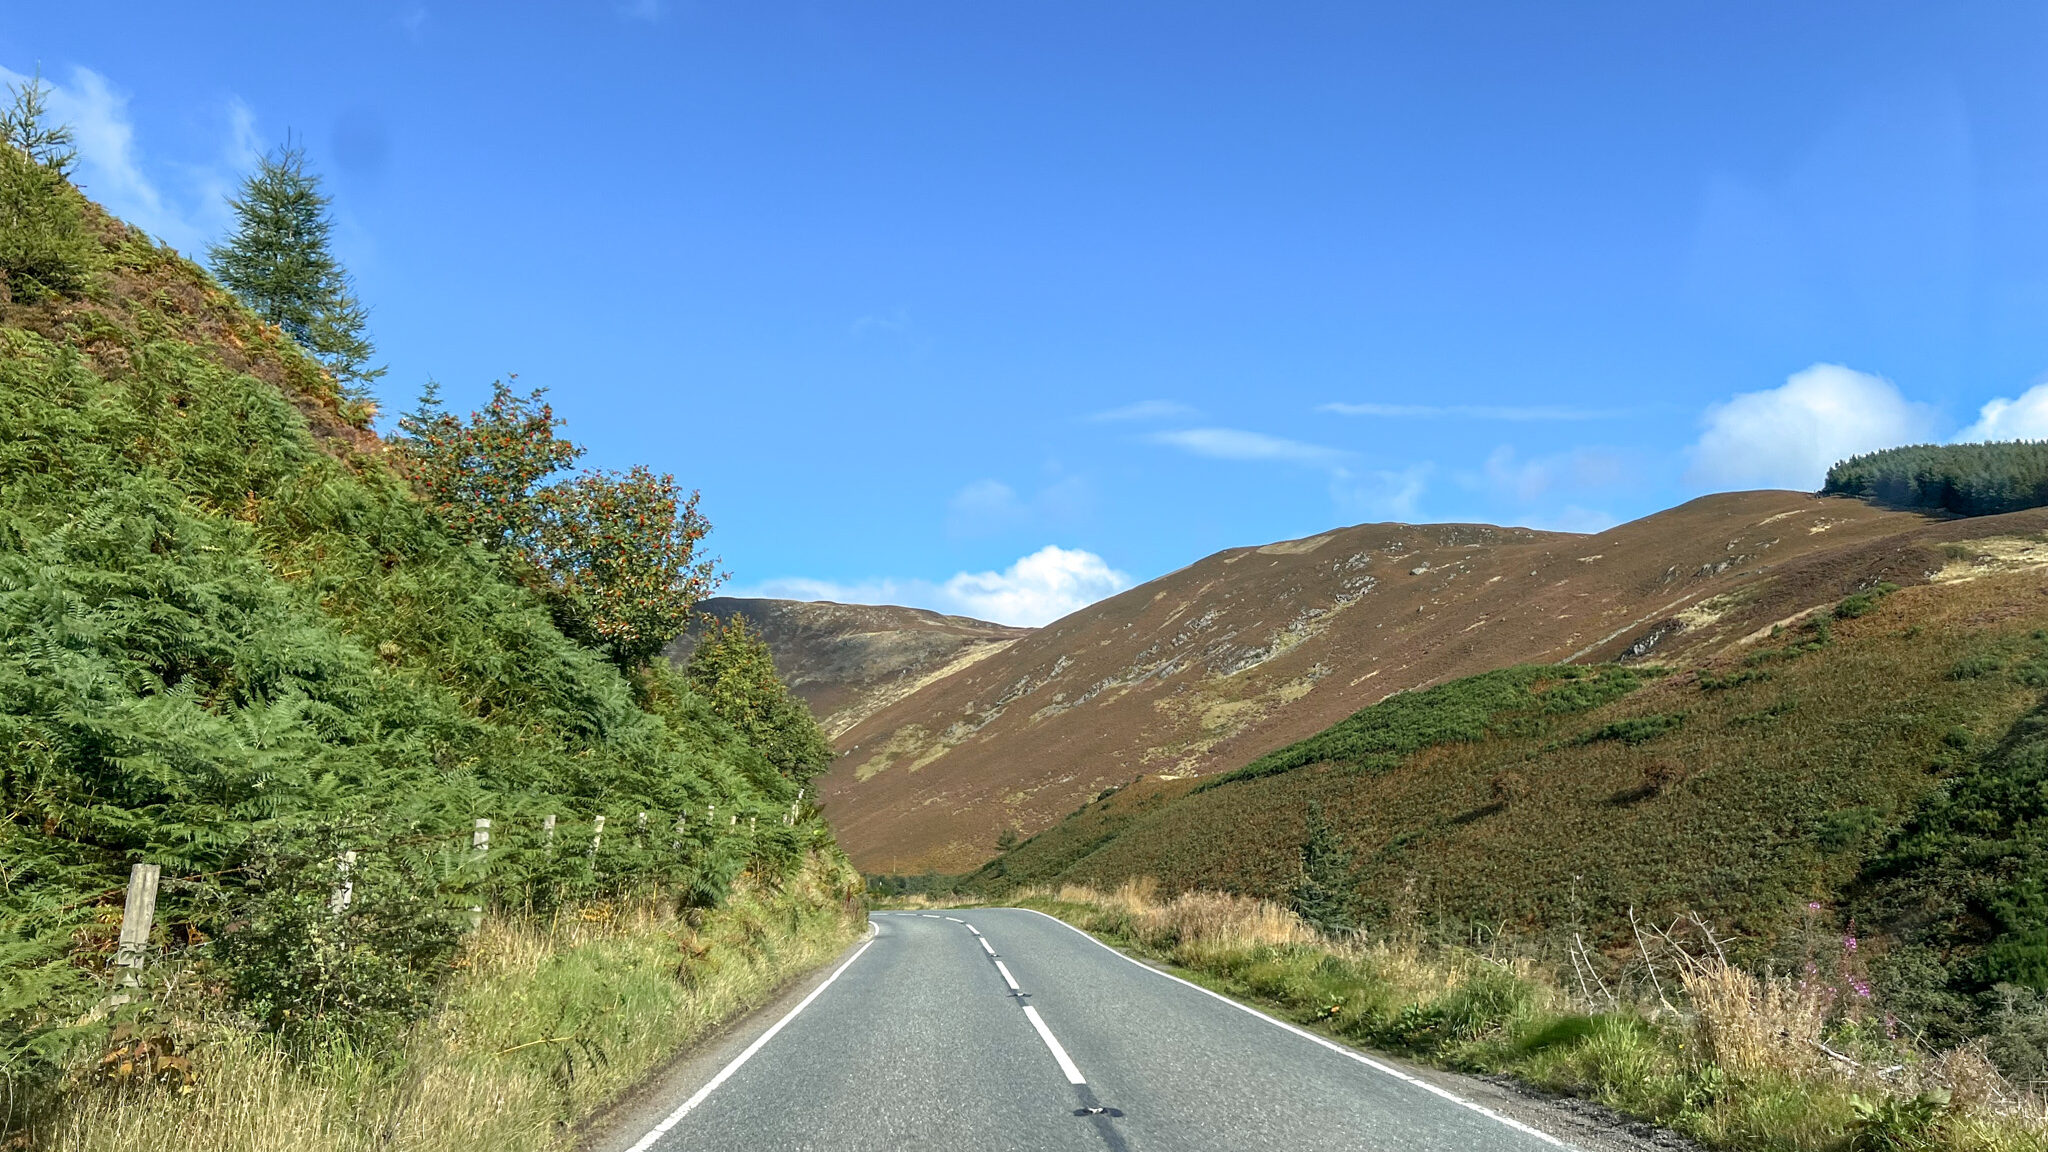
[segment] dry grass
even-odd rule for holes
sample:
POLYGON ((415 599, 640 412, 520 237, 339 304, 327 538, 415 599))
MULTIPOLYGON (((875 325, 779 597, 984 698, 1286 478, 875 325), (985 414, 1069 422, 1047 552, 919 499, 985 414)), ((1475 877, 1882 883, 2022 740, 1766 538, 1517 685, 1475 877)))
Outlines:
POLYGON ((367 1051, 338 1041, 296 1053, 275 1037, 220 1025, 198 1036, 189 1051, 194 1073, 190 1090, 103 1088, 76 1093, 62 1113, 36 1131, 36 1147, 56 1152, 451 1152, 537 1152, 571 1146, 573 1122, 596 1111, 670 1056, 720 1022, 756 1005, 790 977, 832 957, 857 933, 840 901, 847 878, 815 863, 798 883, 779 893, 743 890, 695 927, 661 905, 597 906, 545 925, 493 919, 474 934, 443 1007, 392 1051, 367 1051))
POLYGON ((1369 1046, 1396 1050, 1457 1069, 1507 1073, 1556 1091, 1585 1096, 1720 1147, 1840 1152, 1845 1149, 1922 1148, 1944 1152, 2015 1152, 2048 1148, 2043 1102, 2006 1083, 1980 1051, 1968 1046, 1936 1055, 1866 1035, 1852 1044, 1829 1034, 1837 1024, 1826 990, 1793 980, 1744 972, 1711 947, 1688 952, 1664 935, 1679 980, 1665 991, 1679 1004, 1633 1003, 1625 991, 1594 1010, 1555 974, 1526 959, 1504 959, 1404 938, 1325 938, 1275 903, 1222 893, 1190 892, 1161 902, 1156 884, 1141 878, 1107 892, 1074 884, 1020 892, 1015 902, 1041 908, 1144 954, 1173 963, 1224 991, 1264 1003, 1295 1020, 1369 1046), (1915 1119, 1913 1101, 1946 1099, 1915 1119))

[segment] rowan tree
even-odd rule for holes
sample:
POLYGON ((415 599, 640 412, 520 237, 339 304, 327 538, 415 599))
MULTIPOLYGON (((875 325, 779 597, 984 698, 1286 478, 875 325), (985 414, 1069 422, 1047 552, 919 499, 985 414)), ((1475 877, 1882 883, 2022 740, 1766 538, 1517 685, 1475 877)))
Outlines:
POLYGON ((545 401, 543 388, 521 396, 503 381, 494 382, 491 401, 465 421, 443 409, 438 383, 428 381, 416 410, 399 418, 399 446, 416 487, 457 534, 497 551, 531 552, 537 545, 542 508, 535 495, 542 481, 574 463, 584 450, 555 432, 564 424, 545 401))
POLYGON ((688 627, 696 605, 720 580, 715 560, 699 560, 695 552, 711 526, 698 509, 698 493, 685 493, 673 477, 636 466, 623 473, 587 471, 553 484, 541 483, 582 456, 582 449, 556 433, 563 423, 544 400, 544 389, 521 395, 502 382, 494 383, 491 402, 464 421, 442 408, 437 385, 429 383, 417 408, 400 419, 397 443, 415 485, 453 532, 506 556, 514 572, 540 592, 563 632, 606 653, 621 669, 639 668, 688 627))

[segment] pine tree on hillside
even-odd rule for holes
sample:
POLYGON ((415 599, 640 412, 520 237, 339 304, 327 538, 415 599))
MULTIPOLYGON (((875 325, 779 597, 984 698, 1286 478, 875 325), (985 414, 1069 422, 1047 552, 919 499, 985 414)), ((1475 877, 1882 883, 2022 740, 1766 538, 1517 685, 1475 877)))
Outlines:
POLYGON ((26 84, 9 87, 14 99, 7 107, 0 110, 0 134, 12 146, 37 164, 61 177, 66 177, 76 159, 75 134, 67 123, 50 124, 47 102, 51 87, 43 82, 39 70, 26 84))
POLYGON ((351 278, 330 249, 332 223, 328 210, 331 199, 321 191, 319 176, 308 169, 303 148, 288 144, 264 156, 231 203, 237 218, 237 230, 226 244, 211 247, 209 255, 219 279, 262 318, 276 324, 323 362, 350 395, 360 395, 361 387, 382 375, 386 369, 367 367, 375 349, 364 332, 368 312, 355 295, 351 278))
POLYGON ((38 77, 9 89, 12 99, 0 112, 0 210, 0 281, 14 300, 31 300, 54 295, 78 295, 86 289, 98 260, 99 247, 87 229, 81 209, 83 201, 67 183, 65 175, 76 156, 70 126, 49 121, 46 98, 50 89, 38 77))

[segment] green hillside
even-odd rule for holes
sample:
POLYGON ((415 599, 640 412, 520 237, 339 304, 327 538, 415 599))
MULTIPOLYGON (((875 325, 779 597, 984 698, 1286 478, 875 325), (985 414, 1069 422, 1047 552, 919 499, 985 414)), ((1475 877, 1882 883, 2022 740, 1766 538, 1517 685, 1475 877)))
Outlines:
POLYGON ((630 676, 598 650, 566 639, 541 597, 501 557, 451 535, 364 426, 370 411, 278 327, 260 321, 194 264, 95 209, 49 169, 3 146, 0 153, 0 701, 0 1067, 10 1091, 47 1082, 115 1036, 186 1027, 212 1004, 287 1033, 377 1034, 420 1017, 439 994, 476 909, 535 913, 626 897, 663 897, 691 908, 719 905, 744 872, 771 890, 816 856, 837 860, 829 834, 787 777, 672 673, 644 668, 630 676), (161 864, 163 882, 143 988, 119 995, 111 961, 130 865, 161 864), (477 819, 491 820, 488 850, 471 848, 477 819))
POLYGON ((2040 718, 2048 676, 2048 604, 2033 573, 1854 595, 1708 665, 1656 675, 1633 669, 1515 668, 1387 699, 1319 735, 1217 779, 1138 783, 1097 800, 968 877, 966 885, 998 891, 1071 882, 1105 887, 1154 876, 1167 892, 1210 887, 1290 902, 1323 920, 1333 891, 1342 921, 1469 942, 1511 940, 1553 955, 1577 932, 1623 961, 1634 946, 1628 914, 1654 924, 1694 911, 1732 937, 1747 960, 1795 971, 1820 931, 1873 937, 1859 958, 1905 1023, 1941 1037, 1993 1032, 1997 1057, 2013 1070, 2041 1076, 2048 1021, 2048 916, 2043 916, 2048 859, 2039 808, 2048 737, 2040 718))

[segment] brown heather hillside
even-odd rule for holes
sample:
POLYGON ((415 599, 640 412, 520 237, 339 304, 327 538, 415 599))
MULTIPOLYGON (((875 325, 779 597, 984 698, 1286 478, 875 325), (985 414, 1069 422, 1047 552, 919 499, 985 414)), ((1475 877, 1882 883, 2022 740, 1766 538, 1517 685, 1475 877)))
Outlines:
POLYGON ((1591 536, 1476 525, 1360 525, 1297 541, 1222 552, 1030 633, 1003 651, 889 705, 837 737, 842 756, 821 789, 842 844, 867 872, 959 871, 991 857, 1000 830, 1040 831, 1107 786, 1228 771, 1313 733, 1390 694, 1520 663, 1681 660, 1769 630, 1772 624, 1881 580, 1916 585, 1956 570, 2048 564, 2048 547, 2033 542, 2048 513, 1947 521, 1791 491, 1715 495, 1591 536), (1946 555, 1944 545, 1988 538, 1963 562, 1946 555))
MULTIPOLYGON (((698 605, 706 613, 727 620, 738 615, 767 642, 783 680, 806 702, 830 735, 837 736, 885 705, 1001 651, 1032 630, 915 608, 716 596, 698 605)), ((672 662, 685 663, 695 646, 695 635, 681 637, 666 651, 672 662)))

